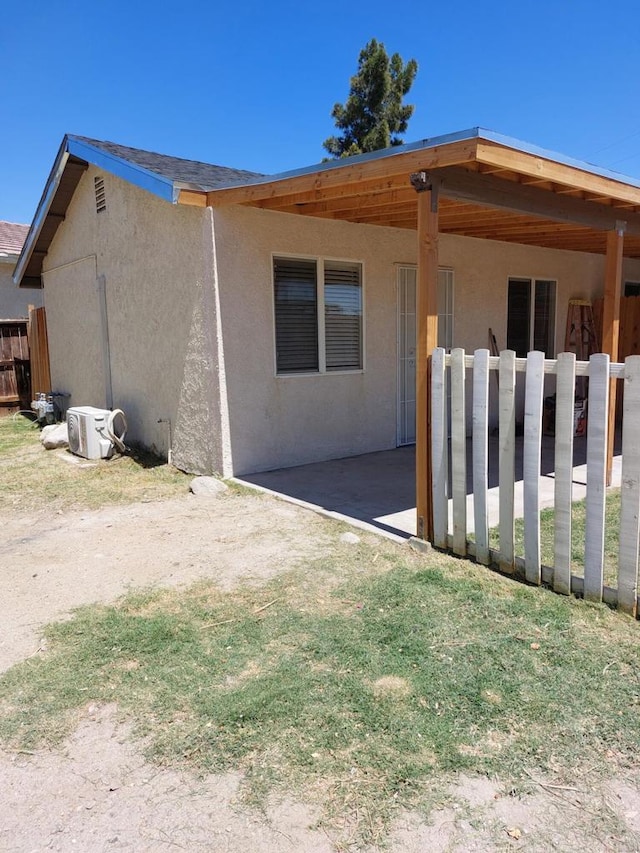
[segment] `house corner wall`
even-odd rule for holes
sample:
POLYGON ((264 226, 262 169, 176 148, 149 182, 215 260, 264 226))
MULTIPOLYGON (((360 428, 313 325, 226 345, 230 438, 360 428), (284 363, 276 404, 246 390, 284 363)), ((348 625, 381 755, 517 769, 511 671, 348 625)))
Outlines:
POLYGON ((217 374, 217 351, 210 350, 207 328, 211 311, 211 237, 205 239, 207 212, 198 208, 172 205, 108 173, 90 166, 82 177, 48 253, 43 270, 53 388, 70 394, 70 405, 114 406, 124 411, 129 424, 126 443, 139 444, 166 458, 171 449, 175 465, 191 473, 220 473, 224 468, 220 441, 219 390, 214 380, 217 374), (107 210, 96 212, 94 179, 98 175, 103 178, 107 210))
POLYGON ((197 296, 185 361, 185 375, 176 424, 173 460, 177 467, 201 474, 217 474, 227 478, 233 474, 230 442, 223 341, 221 320, 215 234, 212 208, 206 208, 202 217, 201 228, 203 267, 202 283, 197 286, 197 296))
POLYGON ((230 436, 233 473, 238 475, 394 448, 397 436, 397 347, 396 264, 416 262, 416 242, 414 232, 306 217, 234 205, 214 209, 221 313, 229 407, 230 436), (363 264, 364 364, 363 370, 283 375, 276 374, 273 290, 273 255, 353 261, 363 264))

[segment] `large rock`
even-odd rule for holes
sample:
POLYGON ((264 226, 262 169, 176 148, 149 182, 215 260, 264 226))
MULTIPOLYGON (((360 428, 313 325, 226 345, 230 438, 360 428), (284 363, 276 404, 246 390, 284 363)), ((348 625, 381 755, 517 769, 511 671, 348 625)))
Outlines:
POLYGON ((223 482, 215 477, 205 476, 200 476, 193 479, 190 484, 190 489, 193 494, 200 496, 212 496, 217 497, 229 491, 228 486, 223 482))
POLYGON ((40 437, 41 442, 47 450, 67 447, 69 443, 67 425, 65 421, 64 423, 48 425, 43 428, 40 437))

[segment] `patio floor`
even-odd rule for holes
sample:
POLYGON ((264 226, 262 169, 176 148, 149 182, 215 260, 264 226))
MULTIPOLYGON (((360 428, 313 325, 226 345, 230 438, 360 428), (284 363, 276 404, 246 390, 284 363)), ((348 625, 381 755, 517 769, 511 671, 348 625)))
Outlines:
MULTIPOLYGON (((413 446, 243 476, 236 481, 268 492, 364 528, 371 529, 397 540, 407 539, 416 534, 415 483, 415 450, 413 446)), ((540 500, 542 507, 553 505, 554 489, 554 437, 544 436, 542 442, 540 500)), ((490 527, 498 524, 498 438, 492 435, 489 440, 489 482, 488 503, 490 527)), ((576 437, 574 447, 574 501, 586 495, 586 437, 576 437)), ((516 441, 516 474, 515 497, 516 517, 522 516, 522 438, 516 441)), ((473 532, 473 501, 471 475, 471 439, 467 448, 468 481, 467 486, 468 531, 473 532)), ((614 457, 613 486, 620 485, 621 459, 619 453, 614 457)))

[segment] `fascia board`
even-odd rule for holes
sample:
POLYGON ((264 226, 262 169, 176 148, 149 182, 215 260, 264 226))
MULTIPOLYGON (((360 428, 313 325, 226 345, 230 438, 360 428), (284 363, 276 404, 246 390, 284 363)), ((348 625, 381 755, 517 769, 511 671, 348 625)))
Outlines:
POLYGON ((72 136, 68 140, 67 149, 69 153, 81 159, 163 199, 172 203, 177 203, 177 191, 172 180, 90 144, 72 136))
POLYGON ((67 136, 62 143, 42 195, 28 234, 19 257, 13 276, 13 283, 19 286, 39 235, 43 224, 60 181, 69 157, 67 149, 67 136))

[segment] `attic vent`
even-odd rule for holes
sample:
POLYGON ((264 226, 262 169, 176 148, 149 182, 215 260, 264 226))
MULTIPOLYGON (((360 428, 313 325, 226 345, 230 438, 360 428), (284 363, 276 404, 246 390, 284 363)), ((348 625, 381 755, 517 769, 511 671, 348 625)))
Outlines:
POLYGON ((94 178, 94 182, 96 205, 96 212, 99 213, 106 210, 106 200, 104 184, 104 179, 98 176, 94 178))

